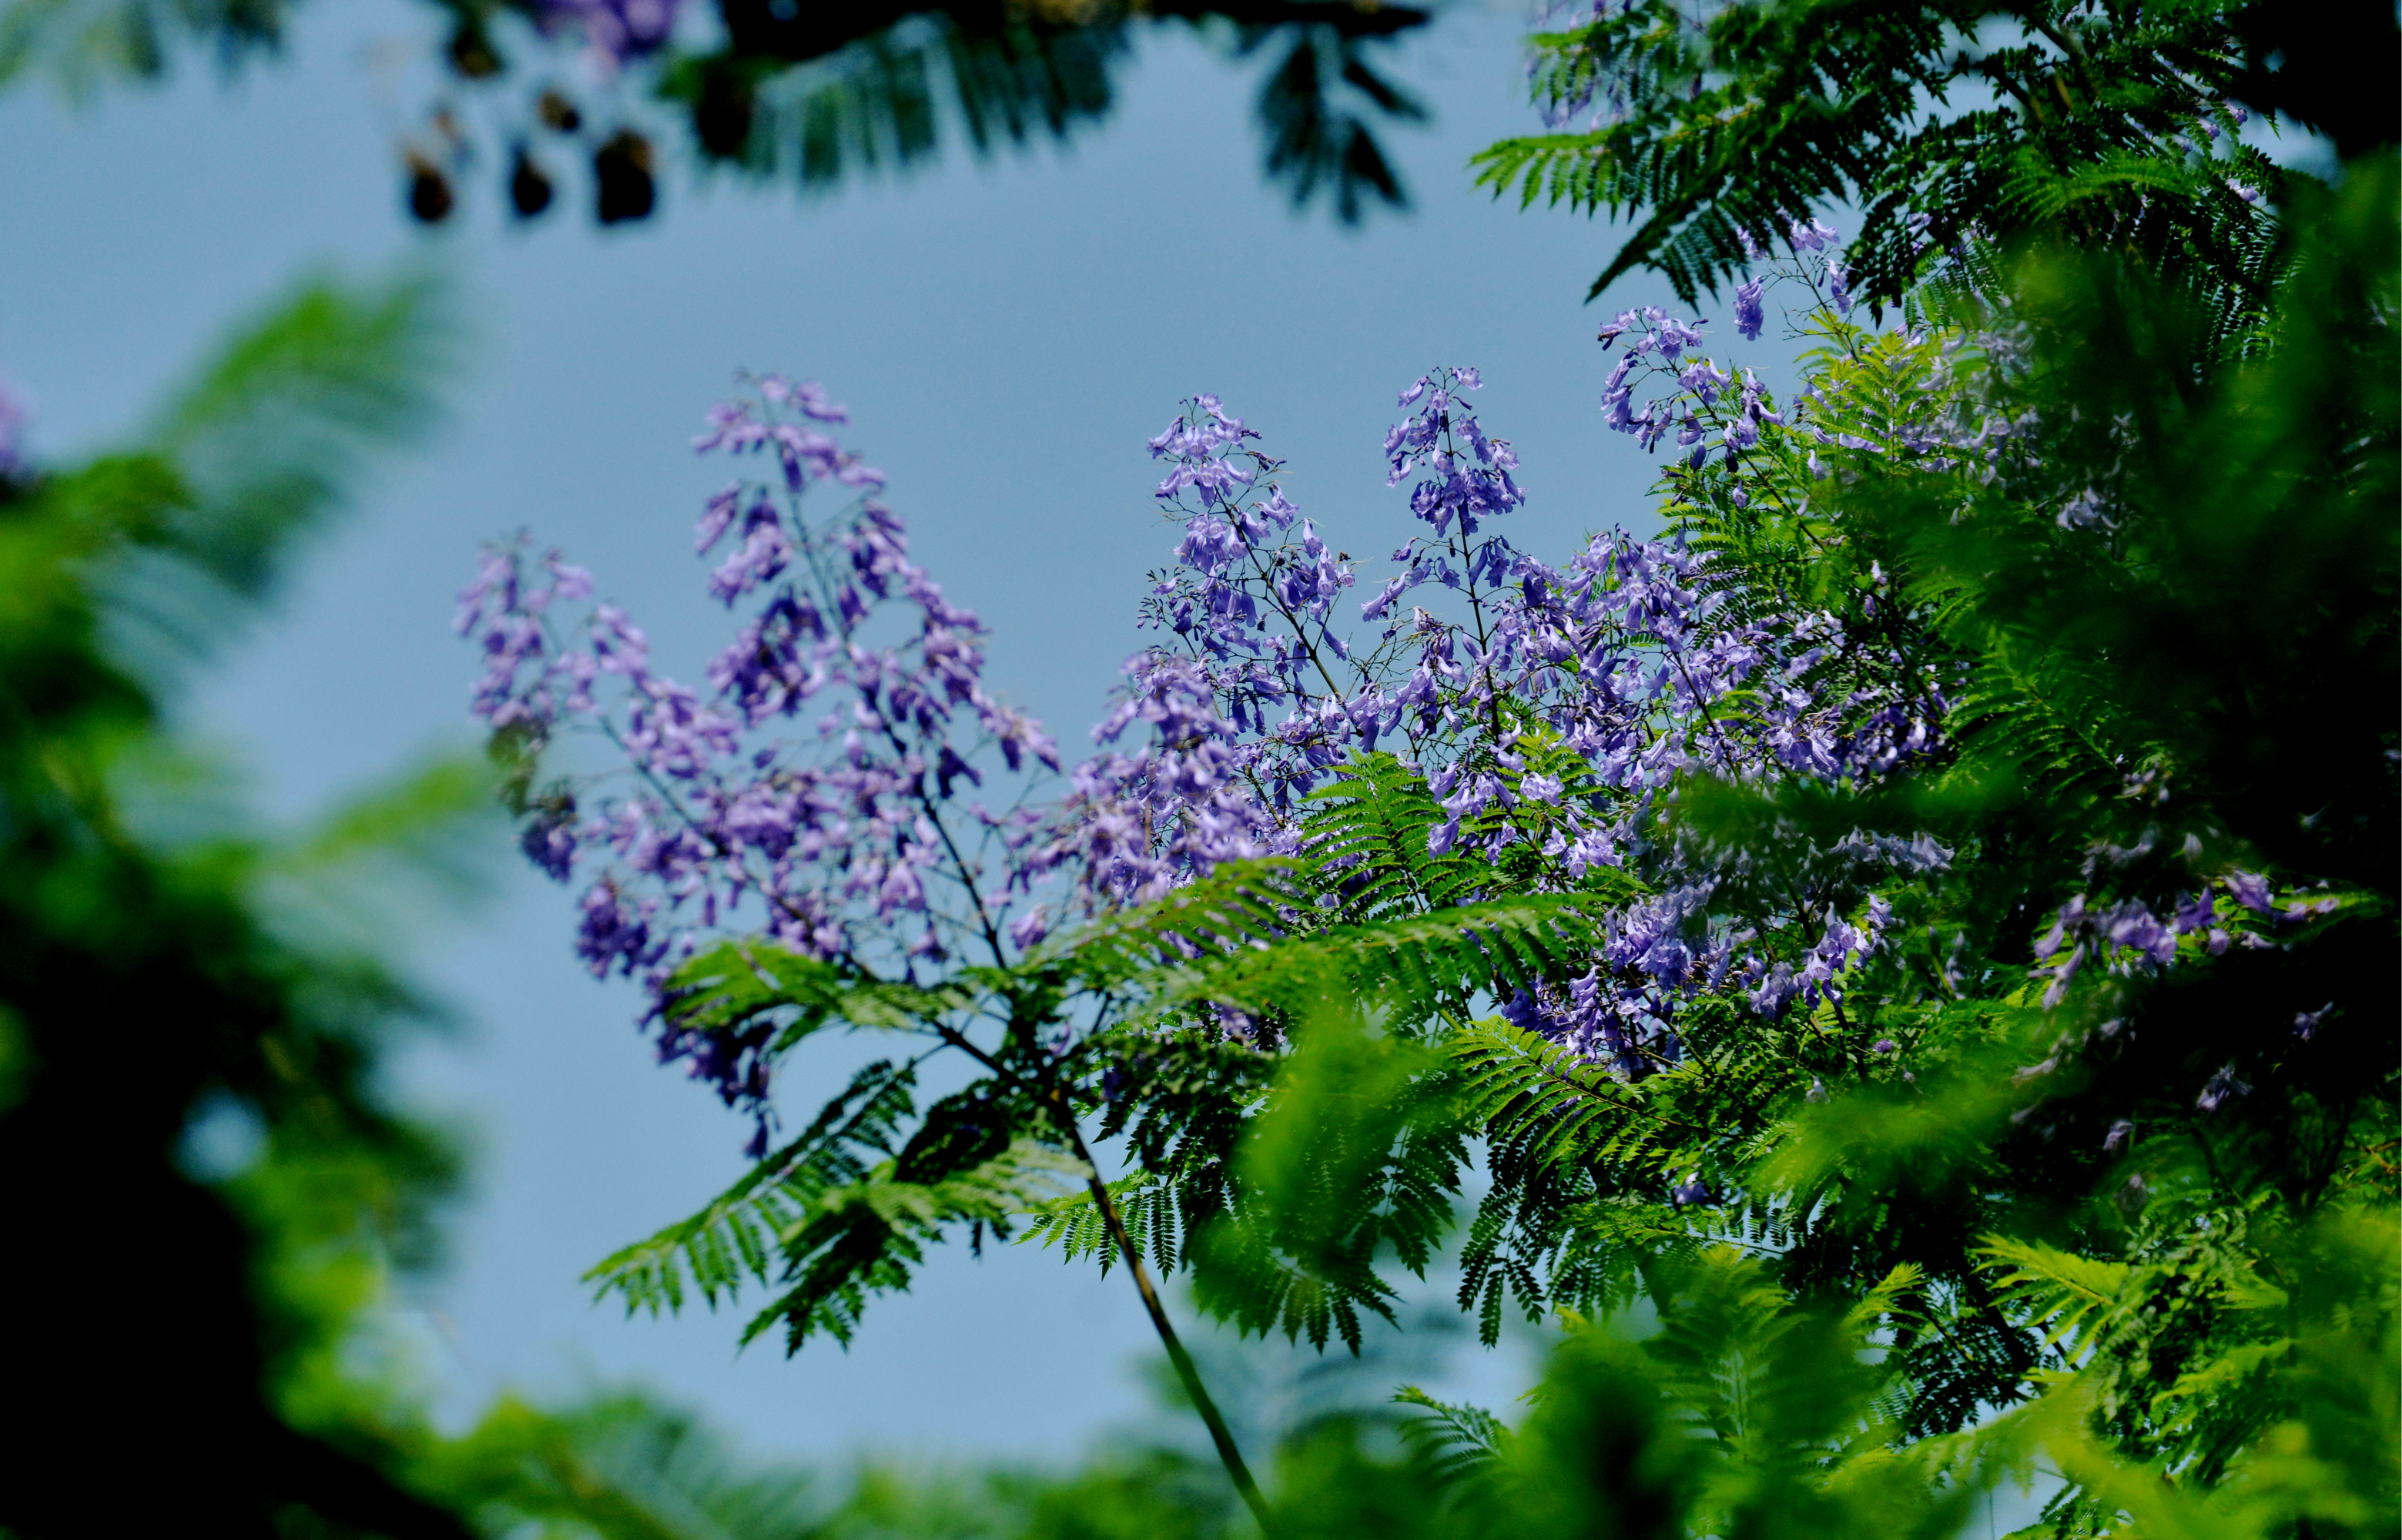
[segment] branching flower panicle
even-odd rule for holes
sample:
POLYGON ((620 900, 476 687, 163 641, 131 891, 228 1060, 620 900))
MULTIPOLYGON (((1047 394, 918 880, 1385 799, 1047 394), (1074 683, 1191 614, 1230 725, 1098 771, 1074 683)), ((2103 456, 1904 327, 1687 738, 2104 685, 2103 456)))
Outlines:
POLYGON ((458 628, 476 640, 489 662, 475 708, 505 740, 529 755, 563 732, 597 733, 623 758, 624 771, 525 789, 527 854, 562 883, 587 866, 577 951, 595 974, 634 977, 653 993, 663 1058, 685 1061, 729 1101, 763 1107, 767 1092, 766 1027, 734 1036, 681 1026, 665 996, 671 971, 712 934, 758 934, 804 956, 910 974, 966 950, 1001 960, 1028 922, 1007 918, 1042 873, 1045 847, 1028 792, 1041 770, 1061 768, 1056 746, 1035 721, 986 690, 983 625, 911 558, 904 522, 881 498, 884 477, 831 436, 848 416, 817 384, 772 375, 754 380, 755 394, 715 407, 695 450, 769 464, 770 480, 738 479, 709 500, 697 527, 696 552, 715 562, 707 589, 739 618, 734 639, 707 665, 705 693, 656 670, 643 629, 609 602, 562 621, 557 608, 591 596, 590 576, 520 543, 492 549, 462 598, 458 628))

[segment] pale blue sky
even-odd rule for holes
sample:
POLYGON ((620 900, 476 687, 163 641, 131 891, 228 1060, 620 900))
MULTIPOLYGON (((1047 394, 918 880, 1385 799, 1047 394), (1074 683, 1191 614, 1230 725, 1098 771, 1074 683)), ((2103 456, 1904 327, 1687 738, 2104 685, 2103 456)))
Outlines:
MULTIPOLYGON (((1512 536, 1555 560, 1582 530, 1647 519, 1651 464, 1598 421, 1600 310, 1667 296, 1641 281, 1588 308, 1583 290, 1614 248, 1610 230, 1564 213, 1523 213, 1470 189, 1462 162, 1495 136, 1527 130, 1517 12, 1456 10, 1402 70, 1438 110, 1432 129, 1389 136, 1420 206, 1350 235, 1291 214, 1261 184, 1249 109, 1257 76, 1168 32, 1145 44, 1114 120, 1075 146, 980 166, 959 157, 903 185, 855 187, 821 201, 670 182, 663 218, 647 227, 600 233, 573 214, 526 231, 504 227, 492 178, 471 182, 463 227, 427 236, 402 215, 389 170, 412 77, 378 77, 371 61, 424 54, 433 9, 319 3, 283 62, 227 87, 199 69, 160 92, 112 91, 79 112, 34 89, 0 100, 0 366, 34 401, 37 453, 71 457, 118 434, 227 322, 315 261, 363 270, 430 252, 450 267, 481 337, 446 431, 385 474, 352 520, 308 553, 286 603, 187 709, 253 768, 269 811, 296 818, 428 747, 466 745, 469 658, 446 627, 478 541, 523 524, 567 548, 652 629, 661 663, 693 677, 720 628, 687 543, 698 499, 725 474, 684 451, 701 413, 739 366, 821 378, 854 412, 852 440, 886 471, 922 561, 995 628, 988 678, 1076 749, 1129 649, 1139 574, 1167 554, 1142 445, 1188 392, 1217 391, 1288 460, 1293 498, 1373 572, 1407 518, 1377 454, 1398 387, 1436 362, 1480 366, 1487 427, 1517 443, 1531 500, 1512 536)), ((711 1410, 762 1447, 820 1452, 873 1446, 1062 1454, 1144 1403, 1126 1368, 1152 1341, 1130 1290, 1026 1249, 941 1256, 912 1296, 877 1306, 852 1351, 733 1354, 737 1317, 628 1324, 589 1304, 575 1276, 600 1255, 694 1206, 737 1172, 745 1128, 701 1090, 653 1066, 628 991, 594 984, 569 957, 570 896, 500 860, 503 881, 487 907, 423 938, 417 955, 472 1030, 410 1065, 420 1093, 481 1130, 478 1191, 458 1223, 457 1265, 425 1293, 448 1407, 466 1408, 505 1383, 556 1392, 587 1375, 636 1375, 711 1410)))

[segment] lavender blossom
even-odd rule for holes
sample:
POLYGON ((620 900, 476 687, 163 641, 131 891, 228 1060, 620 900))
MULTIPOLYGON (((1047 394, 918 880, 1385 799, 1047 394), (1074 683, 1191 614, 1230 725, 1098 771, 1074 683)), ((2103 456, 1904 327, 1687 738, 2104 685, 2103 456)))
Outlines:
POLYGON ((2215 1113, 2229 1100, 2248 1093, 2251 1087, 2235 1075, 2235 1066, 2231 1063, 2216 1071, 2195 1100, 2197 1108, 2205 1113, 2215 1113))
POLYGON ((1734 295, 1734 311, 1736 331, 1747 340, 1759 340, 1763 325, 1762 298, 1766 279, 1756 278, 1735 289, 1734 295))

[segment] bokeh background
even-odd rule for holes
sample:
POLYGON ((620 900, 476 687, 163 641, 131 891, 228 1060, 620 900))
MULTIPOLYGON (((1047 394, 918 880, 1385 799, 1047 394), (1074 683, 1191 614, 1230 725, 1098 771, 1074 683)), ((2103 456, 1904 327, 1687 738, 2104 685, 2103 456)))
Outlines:
MULTIPOLYGON (((281 61, 227 78, 190 60, 162 89, 111 89, 80 104, 35 89, 0 100, 0 368, 33 406, 32 450, 53 462, 102 448, 139 426, 130 412, 243 312, 314 265, 366 274, 425 263, 449 279, 466 338, 447 426, 308 552, 279 606, 184 706, 188 722, 245 772, 267 816, 292 823, 407 761, 475 742, 464 710, 473 661, 447 626, 479 542, 524 527, 569 552, 651 630, 659 660, 691 679, 724 630, 688 543, 698 502, 725 475, 686 450, 703 411, 740 367, 820 378, 855 414, 850 440, 884 469, 924 564, 994 628, 988 677, 1078 752, 1126 653, 1143 572, 1167 556, 1143 443, 1194 391, 1216 391, 1287 460, 1290 493, 1373 582, 1408 521, 1378 455, 1397 389, 1436 362, 1481 367, 1484 421, 1518 446, 1531 499, 1512 539, 1553 559, 1590 529, 1650 525, 1650 461, 1599 422, 1600 311, 1669 298, 1646 278, 1581 304, 1615 238, 1581 218, 1496 203, 1470 185, 1469 155, 1536 122, 1522 102, 1524 10, 1457 6, 1405 53, 1400 73, 1434 109, 1429 127, 1387 137, 1416 205, 1351 231, 1291 212, 1262 182, 1249 110, 1259 72, 1178 31, 1150 34, 1110 122, 1071 144, 980 161, 956 150, 925 172, 812 199, 725 182, 677 194, 646 227, 599 231, 576 210, 518 228, 480 176, 460 218, 429 234, 400 208, 393 145, 423 98, 432 21, 389 1, 308 9, 281 61)), ((595 983, 570 956, 571 897, 513 862, 495 832, 488 898, 468 912, 430 915, 401 945, 450 1008, 458 1030, 403 1059, 411 1096, 466 1129, 476 1159, 447 1268, 410 1297, 429 1390, 454 1424, 505 1386, 552 1396, 630 1378, 711 1413, 759 1451, 825 1455, 863 1449, 1056 1458, 1145 1416, 1153 1395, 1133 1368, 1154 1345, 1125 1282, 1024 1246, 939 1253, 913 1294, 878 1305, 848 1354, 824 1343, 788 1364, 771 1342, 738 1355, 739 1314, 631 1322, 591 1301, 577 1274, 614 1247, 684 1213, 738 1174, 745 1124, 650 1058, 630 988, 595 983)), ((1410 1369, 1498 1405, 1524 1372, 1523 1349, 1410 1369)))

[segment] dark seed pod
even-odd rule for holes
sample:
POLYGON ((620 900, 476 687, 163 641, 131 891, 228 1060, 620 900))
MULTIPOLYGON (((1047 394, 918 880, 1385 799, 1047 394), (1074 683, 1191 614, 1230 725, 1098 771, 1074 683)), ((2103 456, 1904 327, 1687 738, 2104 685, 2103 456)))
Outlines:
POLYGON ((580 112, 573 102, 556 89, 545 89, 536 101, 536 114, 546 128, 562 134, 573 134, 582 127, 580 112))
POLYGON ((442 170, 421 155, 411 151, 407 158, 409 180, 407 201, 410 213, 421 222, 429 225, 438 224, 447 219, 454 206, 454 195, 442 170))
POLYGON ((749 76, 740 70, 712 60, 703 67, 699 93, 692 107, 694 127, 705 153, 715 159, 740 160, 749 144, 755 117, 755 89, 749 76))
POLYGON ((505 65, 482 26, 475 21, 463 21, 453 32, 446 49, 452 69, 464 79, 485 79, 502 73, 505 65))
POLYGON ((519 218, 531 219, 544 213, 554 199, 554 185, 534 161, 524 145, 517 146, 508 189, 511 204, 519 218))
POLYGON ((652 171, 652 149, 646 139, 629 130, 620 130, 598 149, 593 157, 598 196, 597 217, 604 225, 647 218, 656 205, 656 188, 652 171))

